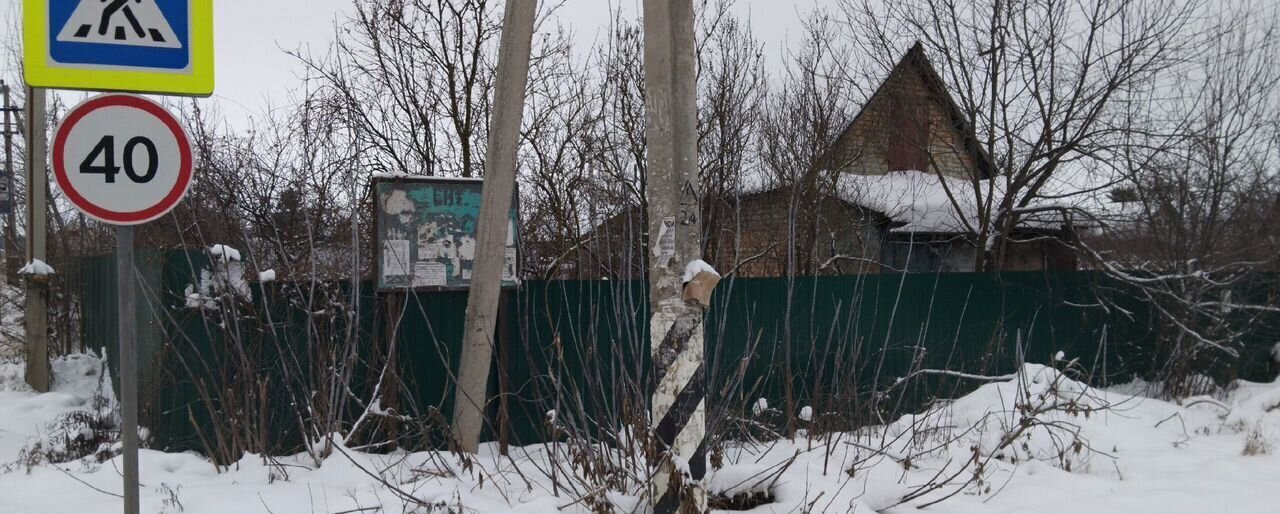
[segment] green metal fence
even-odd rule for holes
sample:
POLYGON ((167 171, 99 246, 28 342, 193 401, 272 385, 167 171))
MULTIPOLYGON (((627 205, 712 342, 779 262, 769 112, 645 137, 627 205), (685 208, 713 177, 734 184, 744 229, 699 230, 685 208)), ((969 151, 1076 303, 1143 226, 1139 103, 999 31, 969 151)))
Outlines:
MULTIPOLYGON (((1030 362, 1048 363, 1059 353, 1086 363, 1097 383, 1124 380, 1150 372, 1157 361, 1158 333, 1149 307, 1123 285, 1093 272, 1031 273, 898 274, 782 279, 725 279, 718 287, 705 325, 710 376, 709 401, 713 408, 741 411, 760 396, 783 408, 807 405, 835 409, 863 400, 873 384, 883 387, 917 367, 996 373, 1012 372, 1020 353, 1030 362)), ((466 292, 406 295, 396 303, 377 298, 368 283, 361 285, 355 321, 319 322, 315 312, 333 305, 300 305, 301 291, 316 287, 289 283, 254 284, 241 321, 215 320, 185 305, 186 290, 211 263, 199 251, 147 255, 149 274, 141 303, 152 306, 145 360, 154 367, 146 382, 154 393, 144 413, 158 447, 200 449, 215 416, 249 416, 296 443, 300 400, 317 392, 302 390, 314 363, 296 361, 320 357, 323 342, 352 329, 358 335, 361 370, 348 383, 352 395, 368 397, 377 372, 373 364, 389 349, 390 307, 401 313, 397 330, 400 412, 447 419, 452 410, 452 380, 461 344, 466 292), (281 391, 266 405, 253 406, 254 412, 224 412, 218 402, 201 401, 200 390, 229 389, 246 381, 281 391), (249 377, 230 363, 245 358, 258 366, 249 377), (232 348, 225 335, 234 331, 248 343, 232 348)), ((547 423, 548 411, 555 410, 557 419, 604 438, 621 423, 641 418, 649 353, 646 283, 635 281, 530 281, 504 298, 501 333, 505 336, 495 356, 491 437, 521 444, 558 437, 547 423)), ((106 272, 85 274, 84 340, 88 346, 114 348, 114 309, 114 277, 106 272)), ((1272 379, 1274 371, 1268 351, 1280 336, 1269 318, 1247 333, 1244 358, 1213 372, 1222 378, 1272 379)), ((956 380, 934 380, 916 388, 913 401, 966 384, 956 380)), ((1276 288, 1258 283, 1248 294, 1255 301, 1270 301, 1276 288)), ((349 303, 349 285, 327 284, 332 300, 349 303)), ((110 268, 111 256, 87 259, 82 266, 110 268)))

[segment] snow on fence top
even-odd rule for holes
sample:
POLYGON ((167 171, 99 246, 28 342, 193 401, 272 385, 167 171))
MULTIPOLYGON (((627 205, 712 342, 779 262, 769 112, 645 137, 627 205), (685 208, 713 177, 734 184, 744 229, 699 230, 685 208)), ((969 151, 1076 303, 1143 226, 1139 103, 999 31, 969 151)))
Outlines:
POLYGON ((54 274, 55 270, 48 264, 38 259, 35 259, 28 263, 18 270, 18 274, 29 275, 39 275, 41 276, 54 274))
POLYGON ((223 261, 241 261, 241 254, 237 249, 223 244, 216 244, 209 248, 209 253, 213 256, 218 258, 223 261))
MULTIPOLYGON (((935 173, 916 171, 896 171, 880 175, 840 174, 837 185, 837 193, 843 200, 878 212, 903 225, 893 228, 892 232, 948 233, 976 231, 980 226, 978 194, 995 209, 1003 198, 1007 189, 1007 180, 1002 178, 979 181, 976 193, 973 180, 951 177, 941 177, 935 173)), ((1041 228, 1059 228, 1063 223, 1060 210, 1024 215, 1019 226, 1041 228)), ((1068 206, 1045 201, 1034 201, 1026 210, 1068 206)))

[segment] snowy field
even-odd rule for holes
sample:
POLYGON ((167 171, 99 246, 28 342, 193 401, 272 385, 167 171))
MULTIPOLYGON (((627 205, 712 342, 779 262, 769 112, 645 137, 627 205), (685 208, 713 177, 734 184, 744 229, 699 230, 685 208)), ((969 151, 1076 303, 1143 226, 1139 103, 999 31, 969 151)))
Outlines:
MULTIPOLYGON (((1093 390, 1067 379, 1053 369, 1030 365, 1012 379, 990 383, 942 408, 856 433, 747 444, 728 448, 723 457, 727 466, 710 476, 711 489, 729 495, 766 491, 772 501, 750 512, 907 512, 968 513, 1280 513, 1280 457, 1275 453, 1280 434, 1280 385, 1244 383, 1215 398, 1199 397, 1174 404, 1119 392, 1093 390)), ((448 453, 369 455, 340 448, 320 464, 305 455, 267 459, 251 455, 222 472, 196 454, 141 453, 142 509, 145 513, 260 513, 591 512, 611 504, 616 512, 631 512, 642 499, 632 491, 582 491, 563 476, 552 482, 549 463, 566 455, 564 446, 513 448, 510 459, 497 457, 490 447, 469 471, 448 453)), ((97 393, 110 390, 98 359, 80 354, 55 361, 56 390, 39 396, 22 385, 20 363, 0 364, 0 513, 76 514, 120 511, 120 457, 99 461, 93 456, 54 465, 35 456, 33 449, 63 450, 92 425, 66 423, 67 418, 110 416, 110 400, 97 393)))

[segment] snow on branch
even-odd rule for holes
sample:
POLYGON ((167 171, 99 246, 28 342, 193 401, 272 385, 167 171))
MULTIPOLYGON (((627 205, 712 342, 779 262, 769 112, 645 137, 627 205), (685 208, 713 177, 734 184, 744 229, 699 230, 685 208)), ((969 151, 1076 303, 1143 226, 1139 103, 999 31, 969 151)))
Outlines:
POLYGON ((889 386, 888 390, 894 389, 903 383, 921 375, 939 375, 974 380, 998 382, 1012 380, 1016 378, 1016 374, 1011 374, 995 376, 980 375, 972 374, 949 370, 929 369, 921 369, 900 378, 889 386))

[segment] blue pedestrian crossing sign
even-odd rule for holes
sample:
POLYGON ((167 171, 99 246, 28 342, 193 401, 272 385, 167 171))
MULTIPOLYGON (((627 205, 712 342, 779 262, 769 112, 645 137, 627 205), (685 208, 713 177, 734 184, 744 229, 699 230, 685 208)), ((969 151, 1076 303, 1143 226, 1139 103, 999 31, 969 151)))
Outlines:
POLYGON ((27 83, 34 87, 200 96, 212 95, 214 85, 212 0, 24 0, 24 36, 25 72, 27 83))

